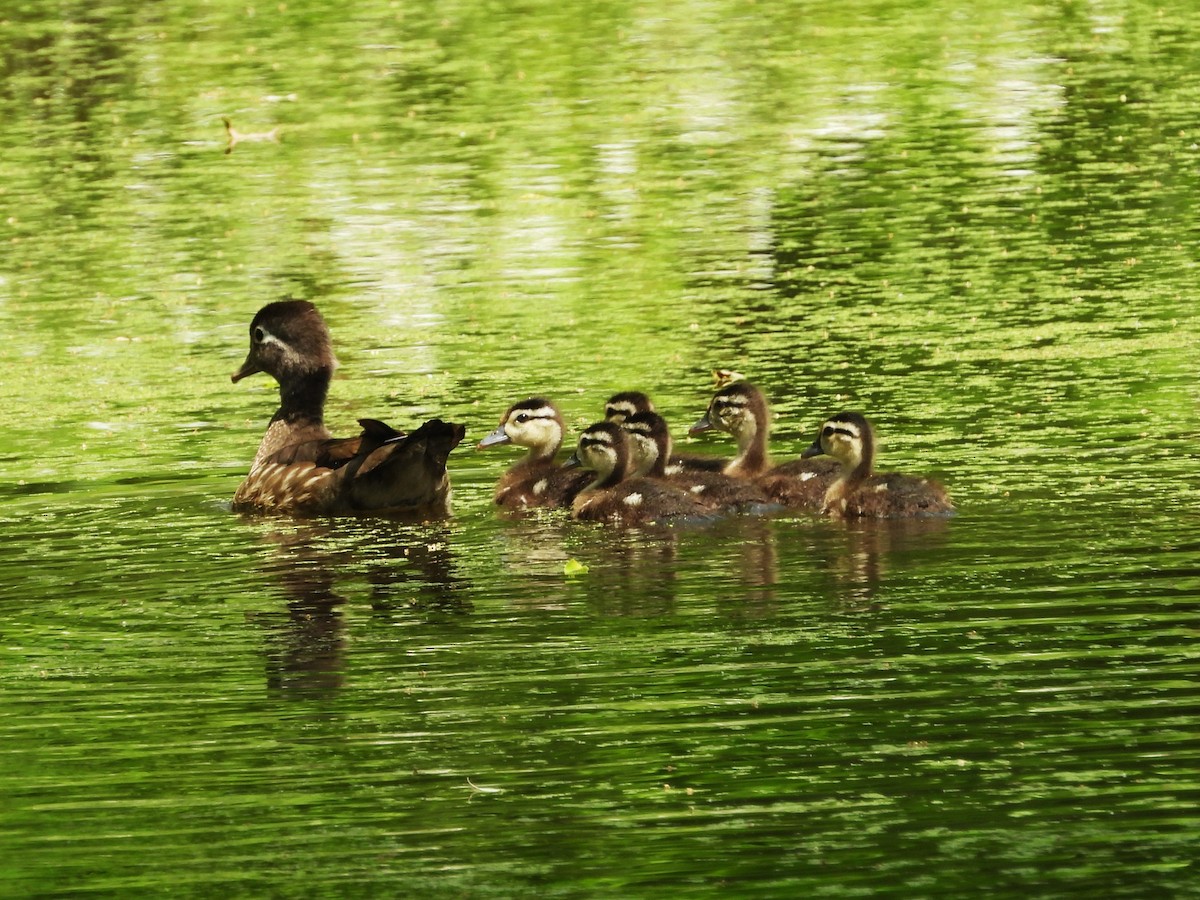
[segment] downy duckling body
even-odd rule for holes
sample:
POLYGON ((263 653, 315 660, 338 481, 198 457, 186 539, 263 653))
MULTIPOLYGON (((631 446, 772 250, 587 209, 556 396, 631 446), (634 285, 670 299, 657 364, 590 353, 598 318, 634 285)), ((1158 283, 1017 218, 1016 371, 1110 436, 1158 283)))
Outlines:
POLYGON ((816 510, 821 508, 826 490, 838 476, 839 466, 830 460, 798 459, 772 467, 768 450, 770 415, 768 404, 762 392, 750 382, 737 380, 727 384, 715 393, 704 416, 690 428, 693 434, 718 428, 732 434, 737 441, 738 455, 723 468, 723 474, 752 481, 773 501, 789 507, 816 510))
POLYGON ((575 498, 572 507, 572 517, 584 521, 602 521, 628 525, 669 522, 682 519, 701 519, 709 517, 710 511, 693 496, 666 483, 643 477, 628 477, 630 470, 629 437, 619 425, 609 422, 600 422, 591 426, 581 434, 575 454, 568 461, 567 466, 578 465, 594 473, 593 481, 575 498))
POLYGON ((463 439, 465 427, 433 418, 408 435, 374 419, 359 419, 363 432, 355 438, 333 439, 323 422, 323 409, 331 377, 336 365, 326 324, 312 303, 291 299, 269 304, 258 311, 250 326, 250 348, 246 361, 232 377, 233 382, 262 371, 274 377, 280 388, 280 406, 272 418, 248 474, 234 494, 234 511, 293 514, 298 516, 345 515, 440 517, 450 513, 450 480, 445 467, 448 454, 463 439))
POLYGON ((565 428, 561 413, 553 403, 543 398, 533 397, 514 404, 505 412, 498 427, 478 444, 479 449, 505 444, 514 444, 528 449, 527 454, 504 474, 497 485, 493 501, 498 505, 515 509, 568 507, 574 498, 591 480, 590 474, 576 469, 566 469, 554 461, 562 443, 565 428))
POLYGON ((671 457, 672 441, 667 423, 659 413, 646 411, 633 414, 621 424, 629 436, 632 474, 662 480, 691 494, 703 505, 714 511, 764 512, 773 504, 767 494, 750 481, 725 475, 720 472, 682 469, 678 467, 669 467, 667 462, 671 457))
MULTIPOLYGON (((605 405, 605 420, 622 426, 629 417, 644 413, 656 413, 654 405, 646 393, 635 391, 626 391, 615 394, 609 398, 605 405)), ((729 461, 714 457, 675 454, 664 457, 666 471, 670 474, 677 474, 683 472, 720 472, 729 461)))
POLYGON ((834 516, 881 518, 910 518, 954 515, 954 507, 944 488, 934 480, 895 473, 874 473, 875 440, 872 426, 862 414, 843 411, 824 422, 814 442, 803 454, 805 458, 825 454, 832 457, 840 464, 840 475, 827 490, 823 499, 823 511, 834 516))

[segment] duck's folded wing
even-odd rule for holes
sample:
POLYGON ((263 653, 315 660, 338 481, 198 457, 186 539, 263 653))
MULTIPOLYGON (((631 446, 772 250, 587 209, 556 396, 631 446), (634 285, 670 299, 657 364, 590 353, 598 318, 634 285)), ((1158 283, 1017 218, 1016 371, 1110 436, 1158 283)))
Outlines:
POLYGON ((347 467, 343 476, 350 506, 359 511, 419 509, 445 503, 449 488, 445 465, 449 454, 461 441, 466 433, 463 425, 432 418, 407 436, 397 432, 369 452, 358 457, 353 465, 347 467))

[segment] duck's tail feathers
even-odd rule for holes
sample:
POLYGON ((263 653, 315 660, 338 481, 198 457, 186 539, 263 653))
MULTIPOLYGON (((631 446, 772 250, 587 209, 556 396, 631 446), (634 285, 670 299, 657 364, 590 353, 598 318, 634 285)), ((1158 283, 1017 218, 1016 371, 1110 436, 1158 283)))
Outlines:
POLYGON ((363 441, 366 446, 374 445, 351 476, 351 495, 354 506, 362 510, 409 509, 417 510, 445 504, 449 490, 446 465, 449 454, 462 440, 465 434, 465 426, 432 418, 412 432, 406 435, 374 420, 360 421, 364 428, 363 441))

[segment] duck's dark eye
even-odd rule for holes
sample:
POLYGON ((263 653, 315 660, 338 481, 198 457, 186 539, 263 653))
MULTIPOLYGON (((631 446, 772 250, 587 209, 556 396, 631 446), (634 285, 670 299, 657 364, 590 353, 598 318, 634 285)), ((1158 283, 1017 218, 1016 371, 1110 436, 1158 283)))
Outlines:
POLYGON ((528 414, 523 413, 516 415, 516 423, 524 423, 528 421, 530 417, 528 414))
POLYGON ((261 343, 265 337, 265 331, 260 327, 255 327, 252 332, 253 340, 257 343, 261 343))
POLYGON ((827 425, 823 428, 822 435, 825 437, 830 437, 834 434, 835 430, 831 425, 827 425))

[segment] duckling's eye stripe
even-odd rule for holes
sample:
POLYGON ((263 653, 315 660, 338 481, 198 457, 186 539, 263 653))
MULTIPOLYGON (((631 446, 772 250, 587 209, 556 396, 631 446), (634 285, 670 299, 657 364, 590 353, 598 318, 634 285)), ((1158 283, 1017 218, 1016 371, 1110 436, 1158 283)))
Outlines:
POLYGON ((519 410, 512 416, 519 421, 527 421, 535 419, 546 420, 555 418, 551 410, 543 408, 533 410, 519 410))
POLYGON ((844 435, 845 436, 854 438, 859 437, 859 433, 857 429, 852 427, 834 427, 826 429, 828 433, 844 435))

